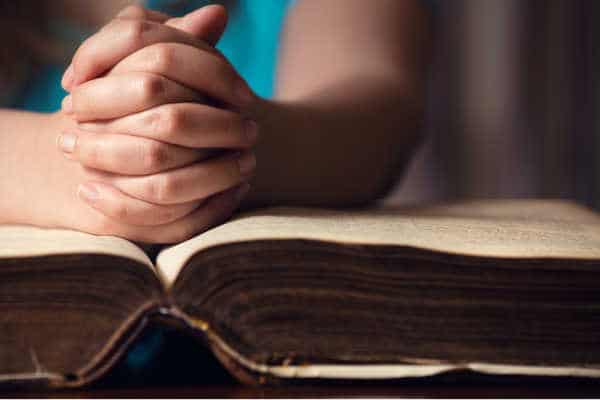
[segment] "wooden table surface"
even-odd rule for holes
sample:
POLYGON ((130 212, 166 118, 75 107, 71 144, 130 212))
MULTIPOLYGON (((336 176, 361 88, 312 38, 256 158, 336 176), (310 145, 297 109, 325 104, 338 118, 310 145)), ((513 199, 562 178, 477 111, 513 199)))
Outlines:
POLYGON ((423 383, 419 384, 367 385, 354 386, 350 385, 282 387, 255 388, 232 384, 208 384, 169 386, 109 387, 47 392, 31 391, 1 393, 0 397, 97 398, 113 397, 126 398, 151 398, 155 397, 168 398, 201 398, 205 397, 216 398, 274 398, 335 397, 339 398, 356 397, 415 398, 458 398, 486 398, 490 397, 511 398, 517 397, 550 398, 596 398, 600 396, 600 385, 591 383, 567 383, 553 382, 533 384, 471 384, 467 382, 459 384, 439 384, 423 383))

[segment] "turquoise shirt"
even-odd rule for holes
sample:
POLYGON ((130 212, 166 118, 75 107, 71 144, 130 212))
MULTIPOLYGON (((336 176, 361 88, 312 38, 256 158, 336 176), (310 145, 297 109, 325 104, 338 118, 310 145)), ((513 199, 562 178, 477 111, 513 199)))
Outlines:
MULTIPOLYGON (((286 14, 292 0, 236 0, 229 10, 229 24, 217 47, 229 60, 260 97, 270 98, 273 93, 275 72, 280 33, 286 14)), ((66 94, 60 84, 65 65, 49 65, 43 68, 28 84, 23 92, 12 105, 15 108, 41 112, 53 112, 59 109, 62 99, 66 94)), ((181 0, 148 0, 146 5, 150 8, 168 12, 173 15, 182 15, 197 8, 215 2, 206 0, 192 0, 185 2, 183 7, 181 0)), ((55 24, 53 31, 59 38, 83 40, 87 35, 73 27, 55 24)))

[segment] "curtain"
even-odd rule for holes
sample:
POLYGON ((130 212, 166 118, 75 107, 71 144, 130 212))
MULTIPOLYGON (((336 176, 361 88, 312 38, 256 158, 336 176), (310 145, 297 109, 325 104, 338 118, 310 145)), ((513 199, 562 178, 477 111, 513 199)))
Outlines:
POLYGON ((433 20, 435 42, 433 63, 431 67, 425 129, 427 138, 401 183, 387 201, 394 204, 443 201, 468 198, 504 197, 508 198, 533 197, 572 199, 600 210, 600 119, 595 112, 599 105, 600 86, 595 76, 600 64, 593 45, 599 33, 600 2, 591 0, 447 0, 440 2, 440 10, 433 20))

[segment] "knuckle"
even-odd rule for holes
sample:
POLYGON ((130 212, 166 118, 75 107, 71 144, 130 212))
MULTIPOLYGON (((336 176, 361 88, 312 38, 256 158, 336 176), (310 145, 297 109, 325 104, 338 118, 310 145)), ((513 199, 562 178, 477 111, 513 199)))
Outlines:
POLYGON ((82 44, 73 57, 73 68, 81 74, 81 71, 94 70, 100 70, 100 65, 92 55, 94 51, 92 41, 88 39, 82 44))
POLYGON ((169 71, 172 67, 174 63, 174 54, 172 48, 169 46, 163 43, 154 45, 149 48, 150 54, 149 61, 151 70, 158 72, 164 72, 169 71))
POLYGON ((214 70, 216 77, 211 82, 212 87, 210 88, 212 91, 216 91, 220 88, 221 82, 236 82, 233 76, 230 65, 226 61, 219 58, 215 57, 215 65, 214 70))
POLYGON ((160 118, 160 129, 163 133, 172 134, 176 133, 182 129, 185 123, 185 113, 180 109, 176 107, 170 106, 172 107, 166 107, 162 110, 162 114, 160 118))
POLYGON ((99 166, 104 159, 101 154, 102 152, 100 147, 92 143, 86 143, 85 140, 80 139, 79 141, 80 155, 82 162, 88 165, 93 166, 99 166))
POLYGON ((118 220, 126 221, 130 218, 131 214, 129 207, 124 203, 118 203, 114 205, 113 204, 112 215, 112 216, 118 220))
POLYGON ((133 47, 138 47, 143 45, 145 32, 151 28, 151 23, 150 25, 147 21, 133 19, 129 20, 120 20, 122 30, 123 30, 121 34, 125 41, 129 43, 133 47))
POLYGON ((168 163, 169 159, 169 155, 168 151, 164 145, 158 142, 153 141, 140 145, 140 156, 142 164, 146 170, 154 171, 163 167, 168 163))
POLYGON ((177 197, 179 189, 179 185, 176 180, 168 176, 164 176, 162 180, 162 185, 160 186, 161 190, 161 194, 160 198, 162 198, 164 202, 169 202, 177 197))
POLYGON ((166 175, 156 175, 149 179, 147 190, 148 196, 152 202, 159 204, 167 204, 176 196, 178 188, 177 182, 172 178, 166 175))
POLYGON ((165 83, 161 77, 155 75, 147 74, 140 77, 139 83, 140 95, 143 101, 150 101, 155 98, 162 96, 165 90, 165 83))
POLYGON ((117 17, 122 18, 141 18, 145 17, 145 10, 141 5, 137 4, 133 4, 128 6, 121 11, 117 16, 117 17))
POLYGON ((160 199, 161 192, 159 180, 161 180, 157 175, 148 179, 146 183, 143 191, 146 198, 149 202, 159 203, 160 199))
POLYGON ((173 214, 168 207, 157 207, 150 213, 149 218, 152 221, 153 225, 157 225, 164 224, 170 222, 171 215, 173 214))
POLYGON ((227 136, 236 139, 243 138, 246 130, 245 125, 245 119, 241 116, 237 114, 233 114, 227 117, 226 132, 227 136))
POLYGON ((154 134, 155 136, 161 134, 161 127, 163 117, 162 110, 163 107, 159 107, 149 110, 145 115, 142 122, 144 125, 148 127, 148 132, 154 134))

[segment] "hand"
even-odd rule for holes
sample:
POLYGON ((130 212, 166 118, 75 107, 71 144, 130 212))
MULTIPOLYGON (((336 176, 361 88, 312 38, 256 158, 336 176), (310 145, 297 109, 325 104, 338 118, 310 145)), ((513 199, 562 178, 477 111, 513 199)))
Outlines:
POLYGON ((72 93, 64 102, 63 112, 81 123, 61 136, 59 142, 66 156, 84 166, 89 181, 79 187, 78 193, 82 199, 110 219, 135 226, 160 226, 193 215, 210 197, 227 190, 248 191, 245 183, 254 171, 255 160, 250 148, 256 140, 257 125, 242 114, 255 101, 255 96, 227 61, 207 44, 169 25, 186 26, 192 31, 209 32, 213 43, 223 29, 217 18, 208 19, 204 8, 181 19, 167 20, 165 24, 155 21, 163 17, 149 14, 141 8, 128 8, 155 20, 153 21, 119 17, 83 44, 74 57, 73 66, 66 71, 64 84, 72 93), (197 103, 209 97, 235 109, 235 112, 197 103), (82 79, 106 72, 108 67, 109 72, 102 77, 83 82, 82 79), (237 150, 233 153, 214 153, 218 149, 237 150), (111 68, 110 62, 120 61, 111 68), (106 48, 108 38, 113 39, 106 48))
MULTIPOLYGON (((46 114, 4 112, 3 117, 12 121, 2 127, 7 132, 16 127, 20 130, 13 138, 3 157, 4 178, 2 187, 6 195, 0 205, 2 223, 25 224, 47 227, 73 229, 100 235, 113 235, 135 241, 153 243, 174 243, 182 241, 228 218, 238 205, 249 186, 242 185, 227 190, 198 203, 192 202, 169 206, 153 205, 136 223, 124 222, 138 214, 138 204, 131 204, 126 201, 116 202, 112 217, 108 217, 80 200, 77 196, 78 186, 80 192, 87 186, 81 184, 95 179, 96 172, 71 161, 55 150, 55 132, 75 127, 73 121, 60 113, 46 114)), ((102 195, 112 196, 112 188, 108 188, 102 195)), ((93 199, 95 193, 85 193, 93 199)))

